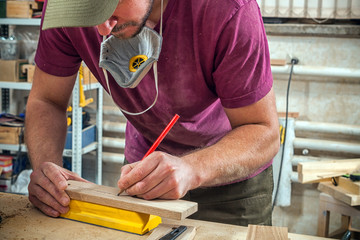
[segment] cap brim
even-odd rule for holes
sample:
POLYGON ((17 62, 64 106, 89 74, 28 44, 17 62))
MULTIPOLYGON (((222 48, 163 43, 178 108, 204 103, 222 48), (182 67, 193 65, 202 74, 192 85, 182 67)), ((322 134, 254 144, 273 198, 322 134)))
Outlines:
POLYGON ((99 25, 109 19, 115 10, 119 0, 48 0, 47 4, 42 28, 43 30, 52 28, 69 27, 87 27, 99 25))

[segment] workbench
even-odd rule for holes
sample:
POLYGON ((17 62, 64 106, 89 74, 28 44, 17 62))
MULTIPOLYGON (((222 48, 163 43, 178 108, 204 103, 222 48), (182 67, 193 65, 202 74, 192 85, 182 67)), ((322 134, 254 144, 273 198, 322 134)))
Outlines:
MULTIPOLYGON (((134 239, 145 240, 150 236, 147 234, 142 236, 83 223, 61 218, 53 218, 45 215, 35 208, 29 201, 27 196, 8 193, 0 193, 0 215, 2 218, 0 225, 0 239, 76 239, 78 240, 83 239, 87 240, 92 239, 113 239, 132 240, 134 239)), ((226 240, 233 239, 246 239, 247 233, 247 227, 209 222, 187 219, 180 221, 163 219, 163 222, 168 224, 196 226, 197 232, 194 239, 198 240, 200 239, 209 240, 214 239, 218 240, 222 239, 226 240)), ((288 235, 291 240, 319 240, 324 238, 289 233, 288 235)))

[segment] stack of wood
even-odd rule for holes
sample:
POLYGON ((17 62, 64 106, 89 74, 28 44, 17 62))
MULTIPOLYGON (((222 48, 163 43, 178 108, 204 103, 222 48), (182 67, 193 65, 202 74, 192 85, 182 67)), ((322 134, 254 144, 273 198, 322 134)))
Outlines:
POLYGON ((352 174, 360 173, 360 158, 355 159, 339 160, 326 161, 312 162, 304 162, 298 164, 299 181, 302 183, 319 183, 318 190, 325 193, 330 195, 334 198, 343 202, 351 206, 356 206, 360 205, 360 181, 354 181, 348 177, 352 174))

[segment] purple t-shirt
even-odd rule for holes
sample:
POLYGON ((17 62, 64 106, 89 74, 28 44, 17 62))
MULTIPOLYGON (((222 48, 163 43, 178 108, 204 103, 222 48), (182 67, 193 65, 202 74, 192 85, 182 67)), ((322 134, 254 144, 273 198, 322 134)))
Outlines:
MULTIPOLYGON (((180 118, 157 149, 175 155, 180 155, 193 150, 214 144, 232 129, 223 108, 237 108, 253 104, 262 98, 270 91, 273 82, 271 72, 268 45, 259 8, 255 0, 223 0, 219 1, 209 0, 169 0, 163 16, 163 44, 158 63, 159 95, 157 102, 148 112, 138 116, 126 115, 127 119, 125 156, 130 163, 141 159, 174 115, 179 114, 180 118)), ((41 31, 38 49, 35 60, 38 67, 47 73, 58 76, 68 76, 76 74, 82 59, 106 90, 106 82, 102 71, 98 66, 102 38, 95 27, 87 28, 63 28, 41 31)), ((118 86, 109 73, 110 88, 114 101, 122 108, 131 112, 140 112, 152 104, 156 94, 152 69, 135 89, 124 89, 118 86)), ((155 28, 159 33, 159 23, 155 28)))

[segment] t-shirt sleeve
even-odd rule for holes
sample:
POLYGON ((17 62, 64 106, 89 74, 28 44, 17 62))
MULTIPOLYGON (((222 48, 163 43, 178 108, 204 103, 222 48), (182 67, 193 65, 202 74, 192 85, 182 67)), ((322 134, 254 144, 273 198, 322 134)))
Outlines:
POLYGON ((213 79, 215 86, 215 90, 220 99, 223 106, 227 108, 234 108, 246 106, 255 103, 265 96, 271 89, 273 82, 271 71, 269 52, 267 40, 259 8, 255 1, 251 1, 241 7, 231 19, 225 27, 218 41, 216 50, 215 67, 213 74, 213 79))
POLYGON ((40 31, 40 34, 38 46, 35 58, 35 62, 38 67, 43 71, 47 73, 52 75, 65 77, 66 76, 70 76, 77 73, 81 63, 81 59, 68 36, 65 28, 58 28, 56 29, 51 29, 40 31))

